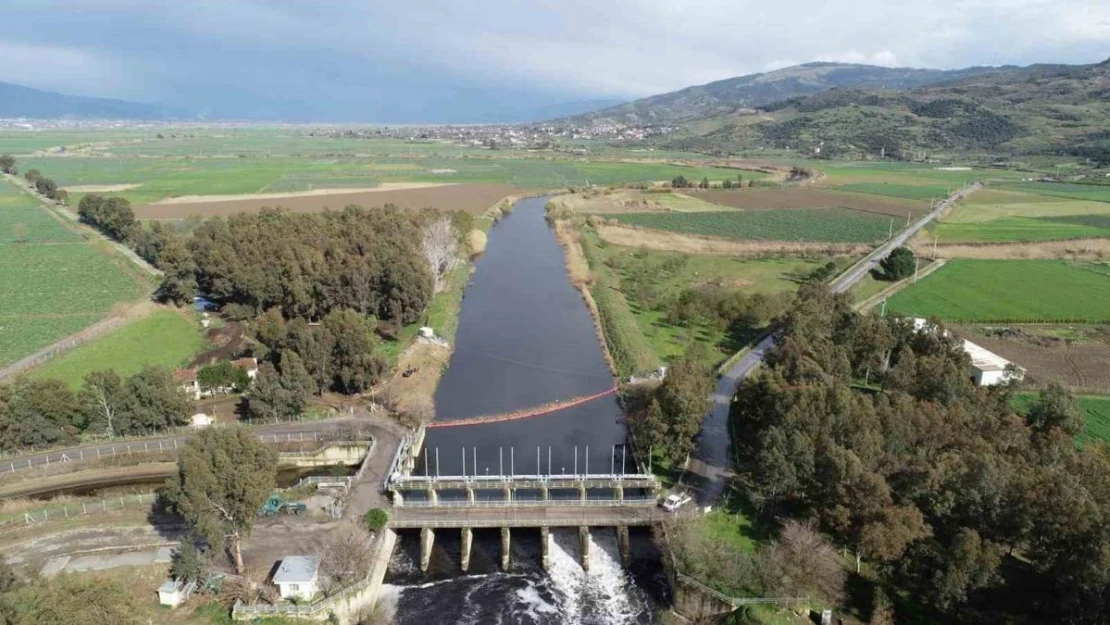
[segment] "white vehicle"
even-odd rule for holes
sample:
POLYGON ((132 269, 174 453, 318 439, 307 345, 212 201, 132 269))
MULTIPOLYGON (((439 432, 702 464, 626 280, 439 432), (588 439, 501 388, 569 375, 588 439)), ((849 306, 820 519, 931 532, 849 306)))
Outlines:
POLYGON ((666 511, 673 512, 678 510, 678 509, 692 500, 689 495, 682 493, 674 493, 665 498, 661 505, 666 511))

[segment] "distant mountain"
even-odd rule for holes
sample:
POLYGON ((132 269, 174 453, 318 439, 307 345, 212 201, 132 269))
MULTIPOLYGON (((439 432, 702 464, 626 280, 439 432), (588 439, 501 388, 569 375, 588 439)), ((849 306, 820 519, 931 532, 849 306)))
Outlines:
POLYGON ((938 84, 902 90, 839 88, 766 105, 758 114, 709 116, 688 124, 686 132, 672 139, 670 146, 711 151, 728 151, 756 147, 780 147, 831 155, 910 155, 939 151, 974 151, 993 154, 1072 154, 1110 163, 1110 60, 1093 65, 1035 65, 1027 67, 1007 67, 938 84))
POLYGON ((638 100, 622 105, 599 110, 565 120, 574 124, 611 123, 679 124, 702 118, 723 115, 746 109, 759 108, 779 101, 841 87, 876 89, 904 89, 1004 71, 1005 68, 977 67, 955 70, 892 68, 855 64, 816 62, 781 69, 770 72, 731 78, 638 100))
POLYGON ((179 119, 188 116, 179 111, 156 105, 132 102, 121 100, 68 95, 35 89, 13 84, 0 82, 0 118, 12 118, 57 119, 61 118, 80 119, 123 119, 146 120, 179 119))

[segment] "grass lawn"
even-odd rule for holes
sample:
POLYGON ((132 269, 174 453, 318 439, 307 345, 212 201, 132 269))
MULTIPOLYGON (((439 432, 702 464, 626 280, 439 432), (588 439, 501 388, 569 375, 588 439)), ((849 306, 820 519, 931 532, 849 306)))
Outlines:
POLYGON ((172 370, 182 366, 206 345, 199 324, 188 316, 172 310, 158 310, 152 314, 87 343, 33 370, 31 376, 37 378, 57 378, 76 388, 88 373, 99 370, 113 369, 122 376, 130 375, 149 365, 160 365, 172 370))
POLYGON ((970 322, 1049 322, 1055 321, 1096 322, 1110 320, 1110 277, 1104 264, 1077 264, 1052 260, 968 260, 956 259, 929 276, 895 294, 888 302, 888 311, 923 317, 935 316, 947 320, 970 322))
POLYGON ((152 285, 111 248, 96 241, 91 242, 56 218, 34 198, 9 183, 0 182, 0 293, 5 295, 0 306, 0 366, 16 361, 103 318, 116 305, 142 297, 152 285))
MULTIPOLYGON (((1080 395, 1075 398, 1085 416, 1085 427, 1077 436, 1078 444, 1084 444, 1100 440, 1110 444, 1110 396, 1092 395, 1080 395)), ((1014 396, 1014 406, 1020 412, 1026 412, 1038 395, 1034 393, 1021 393, 1014 396)))
POLYGON ((749 240, 848 243, 870 243, 886 239, 891 229, 892 217, 836 208, 824 209, 766 210, 671 213, 643 213, 609 214, 603 216, 628 225, 687 234, 749 240))

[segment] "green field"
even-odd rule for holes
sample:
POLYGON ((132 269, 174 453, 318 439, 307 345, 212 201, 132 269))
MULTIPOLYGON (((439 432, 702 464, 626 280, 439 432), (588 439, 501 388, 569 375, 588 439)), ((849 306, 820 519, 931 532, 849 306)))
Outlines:
POLYGON ((929 276, 895 294, 888 302, 887 311, 920 317, 934 316, 947 320, 967 322, 1102 322, 1110 320, 1110 276, 1104 266, 1096 264, 1081 265, 1051 260, 951 260, 948 264, 929 276))
POLYGON ((891 217, 838 208, 823 209, 761 210, 676 213, 641 213, 609 214, 603 216, 629 225, 694 235, 753 240, 842 243, 871 243, 886 239, 892 226, 891 217))
POLYGON ((1103 237, 1110 237, 1110 215, 1074 215, 1065 217, 1049 218, 1003 217, 980 223, 958 223, 942 222, 937 224, 933 232, 941 242, 955 243, 970 242, 1002 243, 1007 242, 1031 242, 1103 237))
POLYGON ((837 186, 838 190, 909 199, 926 200, 941 200, 951 193, 951 187, 936 185, 916 185, 893 183, 854 183, 837 186))
POLYGON ((61 379, 74 388, 79 386, 84 376, 93 371, 111 369, 123 376, 133 374, 146 366, 157 365, 173 370, 182 367, 206 345, 199 324, 181 313, 164 309, 138 320, 49 361, 33 370, 32 377, 61 379))
POLYGON ((1104 202, 1110 202, 1110 185, 1093 185, 1045 182, 1022 182, 1002 185, 1000 188, 1008 190, 1081 200, 1104 202))
POLYGON ((0 293, 4 294, 0 309, 0 365, 8 364, 32 353, 103 318, 115 304, 142 297, 150 287, 112 248, 99 241, 89 242, 52 215, 33 198, 7 183, 0 183, 0 274, 0 293))
MULTIPOLYGON (((1097 395, 1083 395, 1075 397, 1085 417, 1085 427, 1077 437, 1077 441, 1081 444, 1097 441, 1101 441, 1110 444, 1110 397, 1097 395)), ((1014 396, 1014 406, 1020 412, 1026 412, 1037 396, 1032 393, 1021 393, 1014 396)))

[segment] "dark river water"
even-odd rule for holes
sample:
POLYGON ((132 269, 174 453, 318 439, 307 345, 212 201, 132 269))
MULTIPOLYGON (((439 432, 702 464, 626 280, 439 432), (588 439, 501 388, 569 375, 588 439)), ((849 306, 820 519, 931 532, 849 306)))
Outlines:
MULTIPOLYGON (((605 391, 615 383, 598 344, 594 323, 581 297, 568 280, 563 251, 543 217, 545 198, 522 199, 491 231, 486 253, 479 259, 464 297, 453 356, 435 395, 437 420, 446 421, 506 412, 605 391)), ((403 533, 386 579, 399 625, 471 624, 590 625, 653 623, 654 611, 668 591, 648 530, 632 532, 632 563, 622 568, 613 528, 592 529, 589 573, 579 563, 577 530, 552 530, 551 570, 545 573, 540 566, 538 530, 514 530, 511 570, 502 572, 499 564, 500 540, 498 532, 475 532, 470 572, 463 577, 459 567, 460 540, 457 531, 438 531, 430 570, 423 575, 417 566, 419 546, 416 533, 403 533)), ((608 396, 576 407, 543 416, 502 423, 430 429, 425 442, 429 466, 418 466, 414 473, 437 471, 442 475, 463 473, 464 452, 466 474, 509 473, 511 457, 515 474, 574 472, 576 454, 579 472, 584 472, 588 447, 591 474, 606 472, 615 465, 619 472, 625 433, 616 399, 608 396)), ((629 456, 627 470, 634 470, 629 456)))

